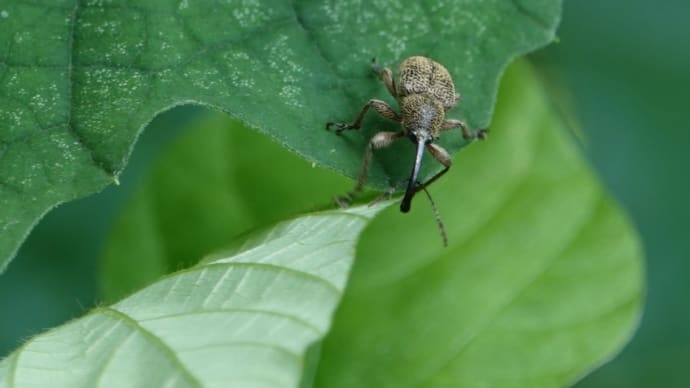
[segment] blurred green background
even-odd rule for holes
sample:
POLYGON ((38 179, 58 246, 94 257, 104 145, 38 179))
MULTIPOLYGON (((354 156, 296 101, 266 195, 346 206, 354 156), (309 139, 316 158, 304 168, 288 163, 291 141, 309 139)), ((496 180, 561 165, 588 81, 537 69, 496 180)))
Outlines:
POLYGON ((690 211, 687 201, 690 196, 690 181, 687 169, 690 165, 690 132, 685 115, 690 107, 690 30, 686 27, 690 14, 690 2, 677 0, 659 2, 606 0, 597 2, 566 1, 559 36, 562 42, 534 56, 547 72, 550 85, 557 82, 568 93, 577 118, 585 132, 585 150, 607 187, 629 212, 642 237, 646 252, 647 300, 641 326, 633 340, 615 360, 586 378, 578 387, 690 387, 690 372, 687 367, 690 356, 690 309, 686 299, 690 292, 690 242, 687 236, 690 211))
MULTIPOLYGON (((583 131, 584 149, 608 188, 629 212, 643 238, 647 259, 647 304, 639 332, 618 358, 579 382, 578 387, 690 387, 690 374, 686 367, 690 354, 690 311, 683 296, 690 295, 690 241, 683 233, 690 217, 690 206, 686 206, 684 199, 690 197, 690 181, 685 170, 690 164, 690 132, 682 115, 690 105, 690 50, 686 49, 690 36, 687 26, 690 2, 677 0, 655 3, 638 0, 627 2, 607 0, 598 2, 566 1, 558 43, 532 56, 553 95, 555 108, 572 112, 583 131)), ((114 219, 159 151, 192 120, 204 112, 198 108, 182 107, 158 117, 142 135, 119 187, 110 187, 100 194, 61 206, 47 215, 34 230, 5 274, 0 277, 0 311, 12 312, 0 322, 0 356, 7 354, 29 336, 79 315, 99 301, 98 262, 106 236, 114 219)))

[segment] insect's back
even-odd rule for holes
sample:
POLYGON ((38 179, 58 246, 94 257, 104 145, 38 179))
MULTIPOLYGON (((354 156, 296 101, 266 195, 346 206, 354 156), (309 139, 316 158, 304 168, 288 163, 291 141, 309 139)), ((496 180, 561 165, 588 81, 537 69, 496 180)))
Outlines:
POLYGON ((399 97, 403 97, 414 94, 420 94, 435 98, 443 105, 445 112, 455 106, 457 98, 455 92, 453 80, 445 67, 438 63, 428 58, 420 56, 414 56, 406 59, 400 64, 399 69, 398 92, 399 97))

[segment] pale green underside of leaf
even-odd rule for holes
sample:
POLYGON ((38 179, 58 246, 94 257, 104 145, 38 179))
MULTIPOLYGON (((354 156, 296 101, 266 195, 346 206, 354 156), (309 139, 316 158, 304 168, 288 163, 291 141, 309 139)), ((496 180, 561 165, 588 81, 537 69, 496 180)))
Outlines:
MULTIPOLYGON (((358 259, 332 330, 305 375, 316 373, 316 387, 563 387, 614 355, 631 335, 640 313, 642 289, 641 250, 634 231, 589 170, 559 119, 555 117, 533 73, 523 63, 510 68, 503 83, 490 140, 472 145, 455 158, 452 170, 430 188, 446 225, 451 246, 443 248, 426 198, 415 197, 412 213, 401 215, 395 205, 385 211, 366 229, 358 247, 358 259)), ((214 117, 204 120, 167 150, 115 226, 106 251, 103 274, 107 298, 114 299, 150 282, 186 261, 185 255, 212 250, 221 242, 223 233, 234 235, 249 227, 271 221, 267 208, 280 213, 318 205, 352 187, 289 154, 231 120, 214 117), (176 179, 176 170, 194 178, 176 179), (283 178, 288 170, 292 179, 283 178)))
MULTIPOLYGON (((326 121, 351 120, 364 102, 371 97, 390 99, 368 69, 372 57, 392 67, 408 55, 429 55, 445 64, 454 76, 457 89, 467 97, 454 114, 476 127, 488 125, 499 75, 510 59, 550 42, 561 11, 559 0, 425 1, 293 1, 269 0, 216 2, 159 0, 146 2, 56 0, 43 2, 17 0, 3 3, 0 21, 0 271, 5 267, 34 223, 54 205, 98 191, 118 179, 139 132, 157 113, 183 103, 201 104, 230 113, 248 126, 268 134, 308 160, 354 177, 362 148, 373 130, 391 125, 375 119, 366 120, 366 130, 348 136, 348 141, 321 133, 326 121)), ((372 168, 371 184, 382 188, 402 177, 402 168, 392 152, 385 153, 372 168)), ((457 133, 443 140, 453 154, 464 144, 457 133)))
POLYGON ((109 307, 99 307, 84 317, 32 339, 0 363, 0 387, 228 387, 295 387, 301 379, 304 354, 308 345, 320 339, 329 328, 332 314, 341 295, 354 254, 354 247, 359 233, 373 215, 381 209, 382 205, 316 213, 280 223, 271 228, 248 237, 234 255, 216 257, 192 268, 172 275, 109 307))

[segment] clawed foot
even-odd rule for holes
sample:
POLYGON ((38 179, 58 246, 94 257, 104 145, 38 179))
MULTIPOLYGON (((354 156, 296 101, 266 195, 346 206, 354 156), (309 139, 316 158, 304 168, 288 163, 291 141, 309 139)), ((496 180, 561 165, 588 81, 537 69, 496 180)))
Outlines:
POLYGON ((384 201, 390 199, 392 195, 396 190, 394 187, 392 187, 382 193, 370 202, 369 202, 368 206, 372 206, 382 201, 384 201))
MULTIPOLYGON (((334 201, 339 208, 346 208, 350 207, 354 199, 355 193, 351 192, 349 193, 335 197, 334 201)), ((396 189, 395 187, 390 187, 389 189, 379 195, 367 204, 368 206, 372 206, 382 201, 388 200, 395 193, 396 189)))
POLYGON ((488 136, 489 129, 487 128, 483 129, 480 129, 475 132, 470 133, 472 134, 465 135, 462 137, 466 140, 472 140, 474 139, 485 140, 489 137, 488 136))
POLYGON ((326 125, 326 130, 330 130, 334 128, 336 129, 336 134, 341 134, 343 131, 351 129, 355 129, 359 128, 357 127, 351 123, 329 122, 326 125))
POLYGON ((378 63, 375 57, 373 57, 371 63, 371 68, 372 72, 378 76, 380 76, 384 68, 384 67, 379 64, 378 63))
POLYGON ((352 197, 349 193, 344 195, 335 197, 335 203, 337 204, 339 208, 347 208, 351 205, 352 201, 352 197))

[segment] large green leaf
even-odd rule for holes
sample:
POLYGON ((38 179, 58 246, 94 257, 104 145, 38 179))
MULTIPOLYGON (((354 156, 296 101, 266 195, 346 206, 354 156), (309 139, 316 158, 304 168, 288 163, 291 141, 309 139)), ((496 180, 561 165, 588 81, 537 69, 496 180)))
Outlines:
MULTIPOLYGON (((555 117, 532 72, 523 64, 512 67, 505 77, 490 139, 459 154, 450 173, 430 188, 447 227, 451 246, 443 249, 431 211, 423 196, 416 198, 411 214, 401 215, 395 206, 384 211, 363 234, 354 271, 333 329, 322 348, 317 387, 444 386, 548 387, 565 385, 613 355, 630 336, 640 311, 642 281, 639 243, 629 224, 592 175, 560 121, 555 117)), ((348 188, 336 177, 310 166, 233 121, 214 117, 201 123, 167 151, 113 229, 104 268, 106 296, 113 299, 188 261, 186 255, 210 250, 223 242, 223 230, 228 236, 271 219, 264 205, 273 200, 272 208, 288 213, 300 207, 313 207, 348 188), (192 165, 189 180, 178 180, 174 174, 194 159, 200 163, 192 165), (193 230, 173 225, 187 225, 192 214, 197 214, 193 230), (168 199, 169 193, 179 193, 184 199, 168 199), (285 171, 293 178, 286 184, 285 171)))
POLYGON ((304 354, 308 346, 321 338, 329 328, 332 314, 341 295, 352 263, 358 234, 372 216, 385 205, 309 214, 296 219, 279 223, 273 227, 245 238, 239 248, 213 257, 194 267, 172 275, 111 306, 98 308, 82 318, 33 338, 0 363, 0 387, 222 387, 231 386, 254 387, 295 387, 301 379, 304 354))
MULTIPOLYGON (((0 18, 0 252, 0 271, 4 268, 34 223, 54 205, 92 193, 117 180, 139 133, 157 112, 185 103, 203 104, 229 113, 254 129, 259 129, 307 159, 354 177, 364 145, 373 130, 371 123, 386 127, 387 123, 368 121, 365 130, 341 138, 320 133, 326 120, 350 120, 369 97, 386 97, 384 89, 368 69, 372 56, 390 67, 411 54, 429 55, 444 63, 455 77, 456 86, 467 98, 454 115, 466 118, 474 127, 488 124, 499 75, 509 59, 550 42, 560 14, 560 0, 468 0, 460 2, 412 1, 345 2, 338 0, 289 1, 269 0, 215 2, 210 0, 188 1, 159 0, 134 3, 122 0, 100 1, 59 0, 47 2, 17 0, 3 3, 0 18)), ((378 159, 372 170, 371 184, 382 187, 401 179, 402 165, 397 155, 405 145, 398 145, 378 159)), ((448 135, 443 143, 454 153, 464 144, 457 133, 448 135)))

